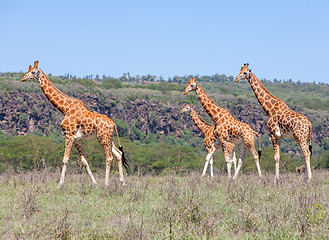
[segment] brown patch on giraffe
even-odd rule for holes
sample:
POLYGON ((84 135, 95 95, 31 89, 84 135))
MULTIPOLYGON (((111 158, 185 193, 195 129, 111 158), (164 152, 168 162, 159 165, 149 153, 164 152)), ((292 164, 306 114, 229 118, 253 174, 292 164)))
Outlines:
POLYGON ((269 102, 265 102, 265 104, 270 110, 271 104, 269 102))
POLYGON ((75 115, 76 114, 76 110, 73 108, 70 112, 71 115, 75 115))

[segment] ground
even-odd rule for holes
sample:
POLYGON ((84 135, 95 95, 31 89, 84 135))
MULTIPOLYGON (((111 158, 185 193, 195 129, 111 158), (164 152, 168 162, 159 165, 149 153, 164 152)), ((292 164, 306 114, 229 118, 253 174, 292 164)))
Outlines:
POLYGON ((109 190, 104 188, 104 174, 95 175, 100 185, 93 188, 87 174, 68 174, 63 187, 58 189, 59 173, 51 173, 44 171, 25 173, 6 172, 0 175, 0 234, 3 239, 311 239, 329 239, 329 234, 329 171, 318 170, 313 172, 314 178, 309 182, 304 182, 304 176, 293 173, 283 173, 281 183, 274 184, 274 175, 268 172, 260 181, 256 175, 241 174, 236 182, 223 175, 201 179, 199 172, 183 176, 127 176, 127 187, 121 186, 116 173, 112 173, 109 190))

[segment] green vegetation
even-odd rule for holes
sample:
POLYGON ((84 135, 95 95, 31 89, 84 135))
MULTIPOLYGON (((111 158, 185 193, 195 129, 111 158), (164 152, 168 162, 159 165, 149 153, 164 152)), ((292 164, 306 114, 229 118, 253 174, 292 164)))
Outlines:
MULTIPOLYGON (((174 137, 164 137, 162 141, 158 141, 155 136, 149 136, 144 138, 142 143, 138 141, 132 141, 128 139, 121 138, 121 142, 131 167, 131 173, 139 175, 154 174, 184 173, 198 170, 201 174, 205 160, 206 152, 203 146, 198 142, 203 140, 199 138, 192 138, 194 142, 189 143, 188 139, 190 132, 187 132, 185 138, 177 139, 174 137)), ((50 172, 62 167, 62 160, 64 153, 64 139, 57 136, 49 137, 31 135, 24 136, 8 137, 0 141, 0 173, 6 171, 10 166, 16 171, 29 171, 43 168, 45 164, 50 172)), ((105 162, 103 152, 98 142, 94 141, 85 141, 85 150, 87 159, 93 172, 102 171, 105 167, 105 162)), ((282 171, 294 171, 295 167, 303 164, 302 156, 296 157, 294 153, 289 154, 285 153, 281 153, 280 167, 282 171)), ((262 148, 262 155, 260 163, 262 170, 266 172, 274 172, 273 150, 271 145, 262 148)), ((312 166, 319 168, 329 168, 329 151, 325 151, 312 160, 312 166)), ((71 158, 69 165, 70 171, 81 172, 82 167, 76 149, 72 147, 71 158)), ((226 167, 222 152, 218 151, 214 156, 214 168, 217 173, 226 172, 226 167)), ((246 160, 242 167, 242 174, 257 172, 256 166, 248 151, 246 155, 246 160)), ((114 169, 118 169, 115 160, 112 165, 114 169)), ((115 137, 114 139, 115 144, 118 145, 115 137)))
POLYGON ((293 239, 329 239, 329 233, 329 171, 315 171, 313 180, 307 183, 303 181, 304 176, 293 173, 282 174, 282 180, 279 185, 273 183, 274 174, 268 174, 260 181, 256 175, 244 175, 234 181, 222 175, 200 180, 199 173, 180 176, 175 175, 165 176, 127 176, 127 187, 120 186, 117 173, 111 174, 109 189, 104 189, 104 173, 95 174, 100 186, 92 188, 88 174, 76 174, 68 173, 63 188, 57 189, 59 173, 53 174, 45 171, 15 174, 10 172, 0 175, 0 234, 3 239, 274 239, 278 240, 293 239))

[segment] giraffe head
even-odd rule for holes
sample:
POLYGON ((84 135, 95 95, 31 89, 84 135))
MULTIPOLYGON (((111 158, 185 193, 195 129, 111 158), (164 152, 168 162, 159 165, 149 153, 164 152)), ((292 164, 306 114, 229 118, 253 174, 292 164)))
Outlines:
POLYGON ((35 61, 33 67, 29 66, 29 70, 28 71, 21 80, 21 82, 23 82, 27 80, 38 79, 40 75, 41 72, 39 68, 38 67, 38 61, 35 61))
POLYGON ((193 77, 189 80, 184 92, 184 95, 191 91, 195 91, 197 88, 197 82, 196 82, 194 77, 193 77))
POLYGON ((248 64, 244 64, 243 68, 242 66, 240 72, 236 79, 234 80, 237 82, 238 82, 242 79, 249 79, 250 77, 251 69, 248 68, 249 64, 247 63, 248 64))
POLYGON ((184 108, 181 109, 180 113, 183 113, 188 112, 192 109, 191 108, 188 103, 184 108))

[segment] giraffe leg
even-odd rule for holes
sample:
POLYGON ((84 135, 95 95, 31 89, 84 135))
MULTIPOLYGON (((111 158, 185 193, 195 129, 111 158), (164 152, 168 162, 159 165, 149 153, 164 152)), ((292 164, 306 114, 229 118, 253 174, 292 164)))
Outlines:
MULTIPOLYGON (((206 146, 207 151, 208 153, 206 157, 206 161, 204 167, 201 177, 204 177, 206 173, 208 166, 209 162, 211 162, 210 167, 211 168, 212 168, 213 161, 212 160, 212 155, 215 153, 216 149, 214 145, 208 146, 210 145, 206 146)), ((213 170, 209 170, 211 171, 213 170)))
POLYGON ((60 187, 62 186, 64 182, 67 164, 69 159, 71 150, 74 140, 75 139, 67 138, 66 137, 65 150, 65 151, 63 159, 63 164, 62 171, 59 184, 58 186, 60 187))
POLYGON ((213 175, 213 158, 212 156, 209 162, 210 163, 209 168, 209 175, 212 179, 213 175))
POLYGON ((235 153, 235 151, 233 151, 232 162, 233 160, 234 168, 235 172, 236 171, 237 165, 237 159, 235 153))
POLYGON ((93 184, 97 185, 97 183, 91 171, 88 163, 85 157, 85 153, 83 148, 82 143, 81 141, 75 141, 74 144, 80 156, 82 164, 83 164, 86 169, 87 172, 91 179, 93 184))
POLYGON ((119 149, 118 150, 114 144, 112 146, 112 152, 115 157, 116 158, 118 162, 119 174, 120 181, 124 187, 125 185, 126 187, 126 184, 123 173, 122 162, 122 154, 119 149))
POLYGON ((224 158, 227 166, 228 176, 230 178, 232 177, 231 174, 232 161, 230 153, 225 149, 223 149, 224 158))
POLYGON ((105 182, 105 186, 108 187, 109 185, 109 180, 110 170, 113 158, 112 151, 111 152, 112 146, 112 142, 111 144, 107 144, 103 145, 103 147, 106 163, 106 167, 105 182))
POLYGON ((248 144, 248 148, 256 164, 256 165, 258 172, 259 178, 263 177, 262 176, 262 175, 259 162, 259 156, 256 151, 254 147, 253 142, 252 144, 248 144))
POLYGON ((206 173, 208 166, 209 163, 211 158, 212 158, 213 153, 211 152, 209 152, 206 157, 206 160, 203 171, 201 176, 204 177, 206 173))
POLYGON ((235 146, 234 144, 226 143, 227 144, 223 144, 223 146, 222 150, 224 154, 224 158, 226 163, 227 163, 228 177, 231 178, 231 171, 232 163, 234 163, 234 171, 236 171, 236 161, 235 150, 235 146))
POLYGON ((271 138, 274 151, 275 167, 275 178, 274 182, 280 181, 279 180, 280 178, 279 173, 279 169, 280 153, 280 139, 276 138, 276 136, 272 135, 271 134, 271 138))
POLYGON ((301 142, 296 140, 297 143, 300 147, 304 156, 305 162, 305 179, 306 177, 308 181, 309 180, 312 178, 311 166, 310 165, 310 158, 311 154, 309 148, 309 147, 306 141, 301 143, 301 142))
POLYGON ((241 167, 245 159, 245 144, 243 143, 239 145, 239 159, 237 168, 234 175, 233 179, 236 179, 240 170, 241 167))

